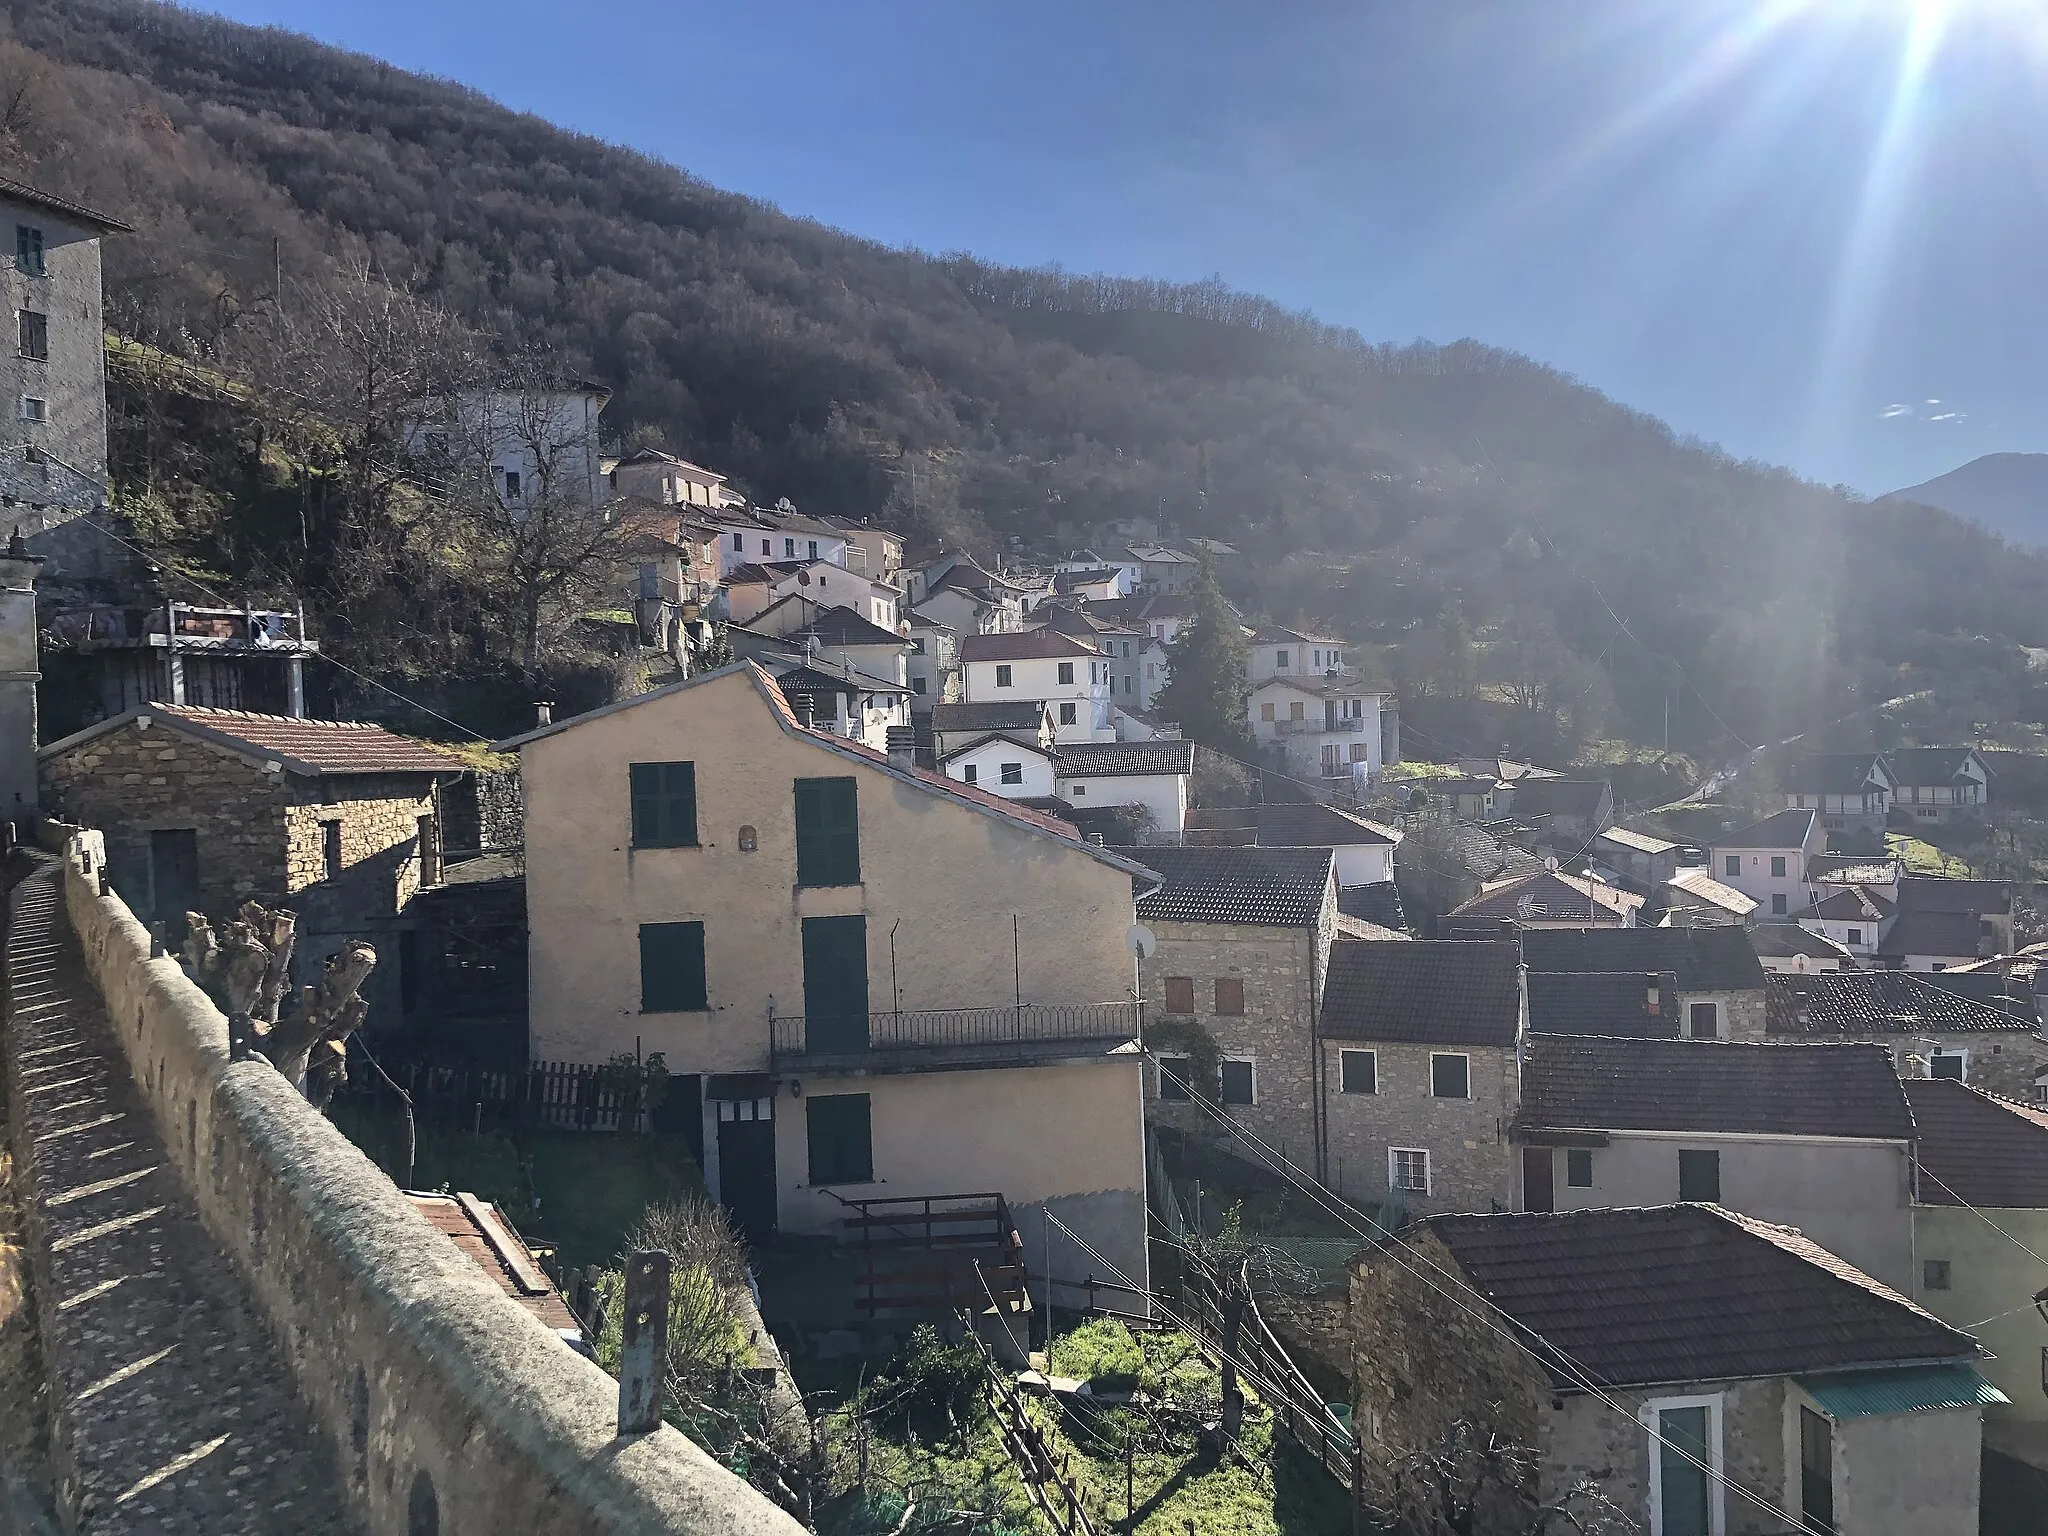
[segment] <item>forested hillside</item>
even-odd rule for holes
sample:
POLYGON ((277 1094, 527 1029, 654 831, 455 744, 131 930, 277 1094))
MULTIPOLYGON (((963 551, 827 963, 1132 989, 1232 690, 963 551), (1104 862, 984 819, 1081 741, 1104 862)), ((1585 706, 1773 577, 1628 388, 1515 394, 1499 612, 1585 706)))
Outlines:
MULTIPOLYGON (((1980 722, 2048 719, 2048 697, 2021 646, 2048 646, 2048 559, 1920 506, 1864 502, 1697 444, 1535 362, 1473 342, 1386 347, 1226 290, 996 269, 968 258, 887 250, 703 184, 682 171, 502 109, 475 93, 302 40, 131 0, 0 0, 0 131, 21 175, 132 219, 141 233, 108 245, 110 321, 132 336, 234 373, 248 329, 348 268, 398 282, 509 349, 541 345, 618 391, 606 417, 623 444, 657 443, 719 466, 758 497, 885 521, 927 538, 998 549, 1013 533, 1051 544, 1109 516, 1141 515, 1240 545, 1255 563, 1238 596, 1272 617, 1340 625, 1402 683, 1405 715, 1450 737, 1477 728, 1476 698, 1513 706, 1528 748, 1562 752, 1593 732, 1658 742, 1706 749, 1814 727, 1880 700, 1935 690, 1884 728, 1949 737, 1980 722)), ((305 569, 308 601, 337 606, 328 571, 305 569)))

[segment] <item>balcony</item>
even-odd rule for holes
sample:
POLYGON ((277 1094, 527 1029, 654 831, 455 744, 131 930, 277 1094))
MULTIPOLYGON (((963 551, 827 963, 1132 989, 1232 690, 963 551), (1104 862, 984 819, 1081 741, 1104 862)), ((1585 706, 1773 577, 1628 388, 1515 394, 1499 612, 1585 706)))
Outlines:
POLYGON ((1291 719, 1274 721, 1277 732, 1284 735, 1355 734, 1362 733, 1365 727, 1364 717, 1338 718, 1317 717, 1298 720, 1291 719))
POLYGON ((779 1071, 809 1070, 891 1073, 1040 1065, 1059 1061, 1099 1057, 1140 1038, 1142 1006, 1134 1001, 1058 1007, 1023 1006, 918 1012, 886 1012, 840 1017, 781 1016, 770 1019, 772 1069, 779 1071))

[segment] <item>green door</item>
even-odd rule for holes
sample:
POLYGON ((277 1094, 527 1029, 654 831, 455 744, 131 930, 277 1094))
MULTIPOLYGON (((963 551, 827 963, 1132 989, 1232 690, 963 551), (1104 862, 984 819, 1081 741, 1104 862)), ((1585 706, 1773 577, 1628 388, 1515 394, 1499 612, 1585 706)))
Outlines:
POLYGON ((865 917, 804 918, 802 927, 807 1049, 814 1053, 864 1052, 869 1046, 869 1009, 865 917))

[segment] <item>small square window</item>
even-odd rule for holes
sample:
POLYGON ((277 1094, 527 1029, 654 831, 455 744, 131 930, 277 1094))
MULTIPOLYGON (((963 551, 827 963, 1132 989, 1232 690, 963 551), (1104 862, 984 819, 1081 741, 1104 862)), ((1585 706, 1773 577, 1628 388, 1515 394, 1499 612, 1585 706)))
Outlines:
POLYGON ((31 396, 24 396, 20 398, 19 410, 21 420, 28 422, 40 423, 48 421, 48 404, 46 398, 31 396))
POLYGON ((1018 762, 1004 762, 999 765, 1000 775, 1000 783, 1008 785, 1022 785, 1022 764, 1018 762))
POLYGON ((1285 649, 1281 649, 1276 652, 1276 668, 1284 670, 1290 668, 1290 652, 1285 649))
POLYGON ((1591 1149, 1574 1149, 1566 1150, 1566 1180, 1568 1187, 1581 1188, 1591 1188, 1593 1184, 1593 1154, 1591 1149))
POLYGON ((1252 1061, 1226 1060, 1220 1063, 1221 1102, 1226 1105, 1251 1106, 1254 1102, 1254 1069, 1252 1061))
POLYGON ((1465 1099, 1470 1097, 1470 1060, 1466 1054, 1433 1053, 1431 1057, 1432 1097, 1465 1099))
POLYGON ((1161 1056, 1159 1060, 1159 1083, 1158 1096, 1162 1101, 1183 1102, 1191 1101, 1190 1074, 1191 1066, 1189 1058, 1161 1056))
POLYGON ((972 785, 977 782, 978 774, 978 766, 970 763, 962 766, 962 781, 967 784, 972 785))
POLYGON ((1924 1260, 1923 1265, 1923 1289, 1931 1291, 1945 1291, 1951 1289, 1951 1260, 1924 1260))
POLYGON ((1013 686, 1013 670, 1011 664, 998 664, 995 669, 995 687, 1004 688, 1013 686))
POLYGON ((1062 662, 1057 664, 1057 682, 1062 685, 1072 685, 1075 677, 1073 662, 1062 662))
POLYGON ((1244 984, 1242 978, 1216 978, 1214 982, 1214 1013, 1224 1016, 1241 1016, 1245 1013, 1244 996, 1244 984))
POLYGON ((1086 797, 1087 788, 1085 784, 1076 783, 1070 785, 1068 792, 1071 798, 1086 797))
POLYGON ((1966 1053, 1961 1052, 1936 1050, 1930 1058, 1929 1077, 1962 1081, 1966 1080, 1966 1053))
POLYGON ((1181 1016, 1191 1016, 1194 1012, 1194 978, 1170 976, 1164 979, 1165 1012, 1170 1015, 1181 1016))
POLYGON ((1719 1153, 1713 1150, 1680 1150, 1679 1155, 1679 1201, 1717 1203, 1721 1196, 1719 1153))
POLYGON ((1369 1050, 1341 1050, 1340 1055, 1340 1091, 1345 1094, 1373 1094, 1377 1092, 1376 1052, 1369 1050))
POLYGON ((1275 706, 1273 702, 1263 702, 1260 706, 1260 719, 1265 722, 1272 722, 1275 718, 1275 706))
POLYGON ((1425 1149, 1391 1148, 1389 1155, 1389 1181, 1392 1188, 1398 1191, 1427 1194, 1430 1188, 1429 1152, 1425 1149))
POLYGON ((1863 929, 1851 926, 1847 931, 1847 943, 1852 946, 1860 946, 1863 942, 1863 929))

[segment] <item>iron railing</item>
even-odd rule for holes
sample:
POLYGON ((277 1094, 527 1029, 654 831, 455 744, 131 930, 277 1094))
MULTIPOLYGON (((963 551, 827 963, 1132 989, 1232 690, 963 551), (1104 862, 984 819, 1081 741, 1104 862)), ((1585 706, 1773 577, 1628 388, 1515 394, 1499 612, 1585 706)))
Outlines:
POLYGON ((796 1015, 778 1016, 771 1020, 771 1054, 778 1060, 797 1057, 956 1047, 983 1047, 1120 1041, 1138 1038, 1141 1032, 1141 1005, 1136 1002, 1065 1006, 1018 1005, 998 1008, 883 1012, 834 1018, 796 1015))

